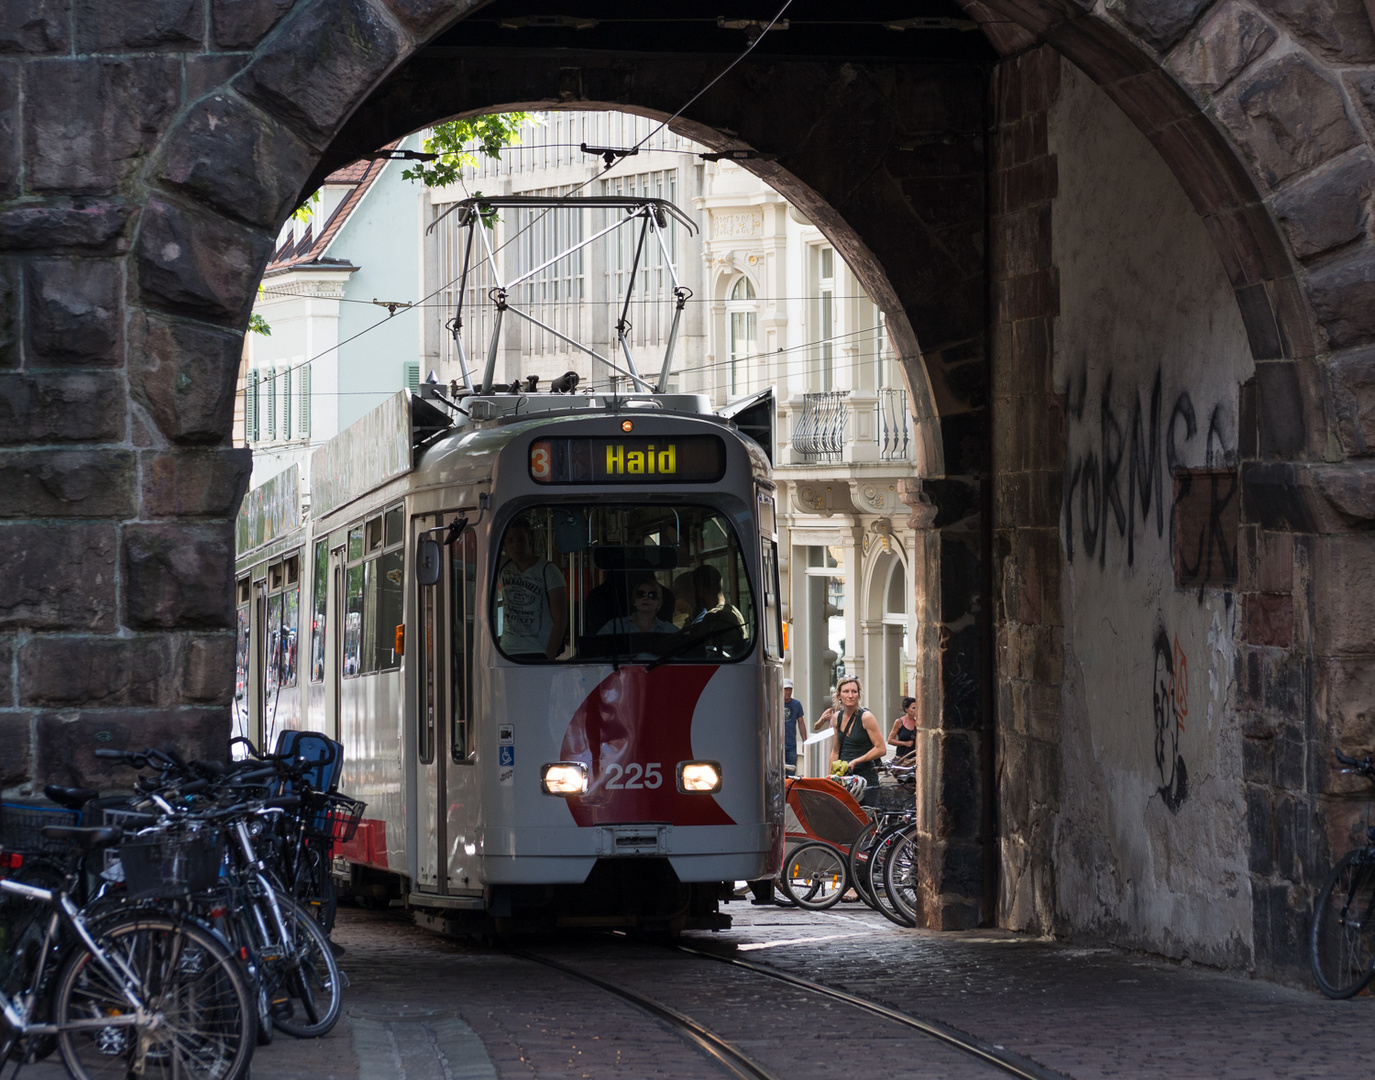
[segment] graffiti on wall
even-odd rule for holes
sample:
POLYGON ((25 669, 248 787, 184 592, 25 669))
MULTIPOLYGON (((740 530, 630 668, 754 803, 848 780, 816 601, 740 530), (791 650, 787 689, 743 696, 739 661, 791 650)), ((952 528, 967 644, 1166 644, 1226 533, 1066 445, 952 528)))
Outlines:
POLYGON ((1161 370, 1158 366, 1145 400, 1139 387, 1126 404, 1113 404, 1113 372, 1106 375, 1095 411, 1089 405, 1087 368, 1071 381, 1067 398, 1068 427, 1063 503, 1066 561, 1073 564, 1080 552, 1089 564, 1105 565, 1113 535, 1123 547, 1127 567, 1135 565, 1138 536, 1153 528, 1157 538, 1165 538, 1167 523, 1174 525, 1177 499, 1207 494, 1207 512, 1189 516, 1190 534, 1166 541, 1172 546, 1177 538, 1192 560, 1188 583, 1199 581, 1204 563, 1235 567, 1235 538, 1224 534, 1237 486, 1219 478, 1200 489, 1191 480, 1175 481, 1197 440, 1202 437, 1203 458, 1211 469, 1236 466, 1236 446, 1224 436, 1228 421, 1221 405, 1214 406, 1203 428, 1189 390, 1179 392, 1165 413, 1161 370))
POLYGON ((1163 615, 1158 613, 1153 648, 1152 704, 1155 729, 1154 738, 1155 761, 1160 782, 1158 789, 1167 808, 1176 814, 1188 796, 1188 780, 1186 764, 1180 748, 1180 738, 1185 729, 1185 719, 1188 714, 1188 659, 1176 635, 1172 640, 1164 625, 1163 615))

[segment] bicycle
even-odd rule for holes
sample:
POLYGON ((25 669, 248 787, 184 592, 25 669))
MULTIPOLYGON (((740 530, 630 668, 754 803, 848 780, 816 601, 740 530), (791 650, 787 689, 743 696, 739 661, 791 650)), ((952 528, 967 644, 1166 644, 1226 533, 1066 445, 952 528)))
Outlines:
MULTIPOLYGON (((1310 930, 1310 963, 1317 987, 1329 998, 1344 999, 1359 994, 1375 977, 1375 825, 1366 829, 1367 845, 1347 852, 1331 871, 1315 903, 1310 930)), ((1336 758, 1347 767, 1343 772, 1357 773, 1375 782, 1375 764, 1369 756, 1359 761, 1336 748, 1336 758)))
POLYGON ((19 927, 19 948, 0 994, 0 1064, 24 1055, 29 1042, 54 1038, 68 1072, 77 1080, 138 1076, 147 1080, 239 1080, 247 1074, 256 1040, 256 1025, 248 985, 234 955, 214 933, 169 911, 114 911, 102 918, 89 918, 71 899, 85 855, 120 842, 121 829, 49 826, 42 835, 71 845, 71 855, 62 884, 52 890, 13 879, 23 860, 9 852, 0 860, 9 876, 0 877, 0 895, 39 905, 43 911, 19 927))

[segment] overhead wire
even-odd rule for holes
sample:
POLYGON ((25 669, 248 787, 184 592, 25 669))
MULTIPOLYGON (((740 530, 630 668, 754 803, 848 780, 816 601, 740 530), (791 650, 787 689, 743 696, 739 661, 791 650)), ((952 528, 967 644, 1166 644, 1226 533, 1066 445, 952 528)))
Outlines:
MULTIPOLYGON (((635 144, 635 151, 680 115, 714 86, 750 54, 768 32, 779 20, 791 4, 792 0, 786 0, 778 12, 766 27, 748 45, 742 53, 668 119, 635 144)), ((392 320, 394 312, 336 344, 309 358, 288 367, 277 374, 285 374, 302 369, 321 358, 392 320)), ((578 191, 609 173, 615 166, 625 160, 624 155, 608 163, 595 174, 572 188, 559 199, 569 199, 578 191)), ((494 256, 517 239, 551 212, 551 207, 514 234, 491 252, 494 256)), ((459 274, 424 296, 419 302, 404 310, 409 311, 438 295, 459 279, 459 274)))

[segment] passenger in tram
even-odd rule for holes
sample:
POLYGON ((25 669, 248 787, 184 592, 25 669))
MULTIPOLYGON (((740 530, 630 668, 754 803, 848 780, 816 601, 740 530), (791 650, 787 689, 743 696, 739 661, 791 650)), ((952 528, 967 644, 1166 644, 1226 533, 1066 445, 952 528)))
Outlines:
POLYGON ((502 628, 499 647, 509 657, 524 659, 554 659, 562 649, 568 622, 567 582, 561 570, 535 551, 533 528, 525 518, 518 518, 508 527, 503 544, 504 557, 498 573, 498 585, 502 600, 502 628))
POLYGON ((691 572, 687 572, 677 576, 672 582, 672 592, 676 603, 672 620, 677 628, 681 628, 686 625, 696 613, 695 606, 695 596, 691 572))
POLYGON ((662 603, 664 590, 657 580, 647 574, 635 579, 631 589, 633 608, 631 614, 609 620, 598 631, 599 635, 615 633, 676 633, 678 629, 674 624, 659 617, 659 610, 662 603))
POLYGON ((744 619, 740 611, 728 602, 723 594, 721 573, 715 566, 705 563, 692 570, 694 612, 684 629, 711 639, 711 644, 720 648, 730 648, 741 644, 745 639, 744 619))

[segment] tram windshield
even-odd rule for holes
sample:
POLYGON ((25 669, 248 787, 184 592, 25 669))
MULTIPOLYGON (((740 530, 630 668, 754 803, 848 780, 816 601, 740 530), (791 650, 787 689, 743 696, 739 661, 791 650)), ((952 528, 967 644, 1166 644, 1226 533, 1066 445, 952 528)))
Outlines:
POLYGON ((493 626, 501 653, 519 662, 702 663, 740 660, 752 651, 756 625, 754 602, 746 561, 733 527, 725 515, 707 506, 565 505, 533 507, 509 523, 502 539, 493 594, 493 626))

